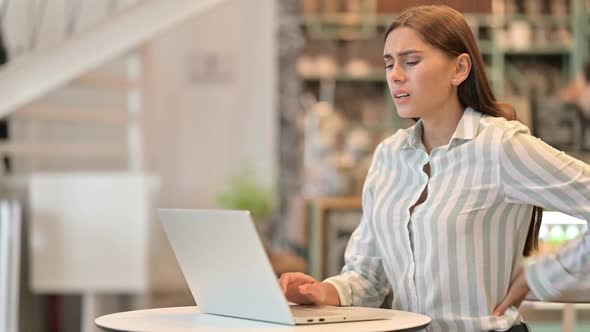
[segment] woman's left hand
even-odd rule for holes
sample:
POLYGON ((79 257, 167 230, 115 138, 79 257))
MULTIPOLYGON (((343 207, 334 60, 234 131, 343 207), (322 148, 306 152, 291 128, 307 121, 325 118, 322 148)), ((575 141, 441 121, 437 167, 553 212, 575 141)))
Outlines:
POLYGON ((525 277, 524 269, 520 268, 510 286, 506 295, 502 301, 495 309, 493 313, 495 316, 499 316, 503 315, 506 310, 511 306, 519 307, 522 302, 528 294, 530 290, 525 277))

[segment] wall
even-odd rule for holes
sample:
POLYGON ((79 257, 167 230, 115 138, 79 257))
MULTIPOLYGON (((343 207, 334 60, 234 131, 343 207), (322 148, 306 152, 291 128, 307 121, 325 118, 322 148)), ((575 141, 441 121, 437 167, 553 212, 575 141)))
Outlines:
MULTIPOLYGON (((154 39, 147 47, 147 78, 144 132, 147 169, 161 175, 160 207, 179 208, 215 208, 217 194, 226 189, 231 176, 250 166, 254 170, 263 184, 274 184, 276 171, 275 141, 277 122, 275 102, 275 83, 276 79, 274 2, 270 0, 250 2, 232 0, 226 2, 208 13, 154 39)), ((160 232, 155 233, 163 249, 156 252, 158 271, 155 282, 158 288, 174 288, 183 284, 166 241, 160 232)))
POLYGON ((216 193, 224 188, 230 176, 250 165, 262 176, 261 180, 269 184, 274 181, 275 167, 275 55, 272 1, 264 0, 250 6, 242 1, 228 1, 209 13, 156 38, 148 47, 148 78, 145 132, 148 168, 160 172, 163 177, 162 204, 168 206, 199 207, 214 207, 216 193))

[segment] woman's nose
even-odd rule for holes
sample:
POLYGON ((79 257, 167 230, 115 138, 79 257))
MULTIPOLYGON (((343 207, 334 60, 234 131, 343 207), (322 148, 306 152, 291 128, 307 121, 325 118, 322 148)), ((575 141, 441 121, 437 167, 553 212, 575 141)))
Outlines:
POLYGON ((402 70, 399 65, 394 65, 389 73, 389 77, 387 78, 391 81, 389 82, 398 83, 402 82, 405 80, 405 76, 402 70))

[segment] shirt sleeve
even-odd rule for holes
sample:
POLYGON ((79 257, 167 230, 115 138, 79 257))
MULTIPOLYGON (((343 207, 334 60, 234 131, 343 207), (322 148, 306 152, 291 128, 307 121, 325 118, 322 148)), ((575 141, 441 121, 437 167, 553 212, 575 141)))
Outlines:
POLYGON ((335 286, 339 295, 341 306, 352 306, 379 307, 382 303, 390 288, 384 270, 381 257, 376 247, 376 241, 374 229, 371 220, 373 208, 374 186, 381 164, 380 158, 383 143, 377 148, 363 188, 362 201, 363 212, 360 224, 352 234, 345 252, 345 264, 340 275, 324 280, 335 286))
MULTIPOLYGON (((556 210, 590 222, 590 166, 548 145, 539 139, 531 136, 525 126, 511 122, 511 129, 504 133, 500 149, 500 173, 502 186, 507 200, 517 204, 531 204, 551 210, 556 210)), ((590 234, 588 229, 581 238, 568 244, 554 253, 531 259, 525 269, 526 280, 533 293, 541 300, 548 301, 557 297, 564 291, 588 279, 590 272, 590 234)))

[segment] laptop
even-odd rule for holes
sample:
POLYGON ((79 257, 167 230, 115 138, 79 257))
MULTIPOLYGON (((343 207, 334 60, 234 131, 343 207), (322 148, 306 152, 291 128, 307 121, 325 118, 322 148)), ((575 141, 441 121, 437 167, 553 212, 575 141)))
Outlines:
POLYGON ((194 298, 202 313, 219 315, 292 325, 311 324, 387 319, 396 314, 395 310, 372 308, 301 305, 289 305, 281 289, 248 211, 159 209, 160 220, 194 298))

